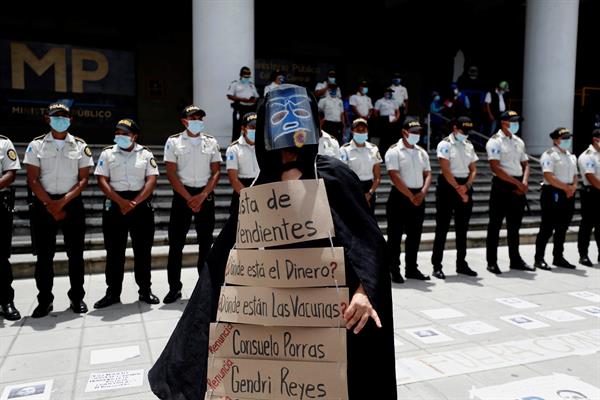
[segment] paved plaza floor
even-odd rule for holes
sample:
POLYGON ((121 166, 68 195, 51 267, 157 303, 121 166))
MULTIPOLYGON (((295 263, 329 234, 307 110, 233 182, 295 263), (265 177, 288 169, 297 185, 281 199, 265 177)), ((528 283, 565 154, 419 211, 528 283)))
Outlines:
MULTIPOLYGON (((496 277, 485 270, 485 249, 472 249, 467 253, 470 266, 480 273, 476 279, 454 274, 455 251, 446 251, 444 261, 447 279, 424 282, 409 281, 402 285, 393 285, 396 364, 399 399, 427 399, 498 399, 545 398, 533 392, 543 387, 535 379, 550 381, 552 385, 564 387, 564 393, 587 390, 587 397, 556 397, 600 399, 600 339, 600 265, 590 268, 578 265, 576 270, 555 269, 551 271, 521 272, 507 271, 508 259, 507 248, 500 248, 498 265, 506 272, 496 277), (512 383, 512 387, 488 388, 512 383)), ((25 317, 16 323, 0 319, 0 399, 22 398, 26 399, 153 399, 147 380, 147 372, 161 352, 186 305, 197 275, 195 269, 184 269, 183 300, 173 304, 151 306, 137 302, 137 290, 132 273, 126 273, 121 305, 115 305, 103 310, 92 310, 92 304, 104 295, 104 275, 86 275, 86 301, 91 311, 84 315, 73 314, 68 308, 68 277, 56 277, 54 287, 54 310, 49 317, 35 320, 28 317, 35 306, 36 287, 33 279, 15 280, 16 305, 25 317), (37 394, 18 398, 18 389, 37 382, 37 394), (98 383, 131 385, 126 388, 102 390, 98 383), (44 390, 51 394, 42 398, 44 390)), ((166 270, 155 270, 153 274, 153 292, 162 299, 168 290, 166 270)), ((419 253, 419 262, 424 273, 430 273, 430 252, 419 253)), ((566 244, 566 258, 574 263, 578 260, 575 242, 566 244)), ((522 253, 527 262, 533 262, 533 246, 522 246, 522 253)), ((593 247, 589 257, 596 262, 597 252, 593 247)), ((546 261, 551 261, 550 244, 546 261)))

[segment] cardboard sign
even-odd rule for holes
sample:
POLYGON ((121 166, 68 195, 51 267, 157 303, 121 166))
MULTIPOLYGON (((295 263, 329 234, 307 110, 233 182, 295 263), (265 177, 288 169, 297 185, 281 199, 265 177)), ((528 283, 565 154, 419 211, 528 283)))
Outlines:
POLYGON ((270 287, 316 287, 346 285, 345 277, 344 254, 342 247, 326 248, 285 249, 275 250, 231 250, 228 260, 225 275, 225 282, 228 284, 270 287))
POLYGON ((346 328, 267 327, 251 325, 224 323, 212 323, 210 328, 209 351, 212 356, 224 358, 244 358, 299 361, 332 362, 346 362, 346 328))
POLYGON ((344 327, 343 312, 348 304, 349 292, 347 288, 316 288, 294 289, 279 289, 248 287, 222 287, 219 299, 217 317, 217 321, 224 322, 232 322, 272 326, 285 326, 344 327))
POLYGON ((302 242, 334 236, 333 222, 323 179, 317 180, 294 180, 255 186, 243 189, 240 194, 239 218, 236 242, 236 248, 258 248, 282 245, 302 242))
POLYGON ((231 358, 209 358, 208 363, 207 390, 207 396, 228 396, 232 398, 263 399, 312 399, 316 398, 331 399, 347 399, 347 365, 343 363, 323 363, 288 361, 255 360, 231 358))

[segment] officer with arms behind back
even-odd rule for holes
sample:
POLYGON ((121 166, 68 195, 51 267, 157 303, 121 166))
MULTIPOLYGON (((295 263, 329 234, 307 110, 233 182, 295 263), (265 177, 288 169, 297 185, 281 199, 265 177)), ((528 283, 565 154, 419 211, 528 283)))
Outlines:
POLYGON ((54 276, 53 265, 56 243, 57 229, 62 229, 68 260, 69 277, 71 289, 67 292, 70 299, 70 308, 76 313, 84 313, 88 310, 83 298, 85 294, 84 287, 84 261, 83 257, 85 234, 85 215, 81 193, 88 184, 90 168, 94 166, 91 150, 83 140, 72 135, 68 131, 71 123, 70 108, 61 102, 49 105, 45 119, 52 129, 49 133, 35 138, 27 148, 24 159, 27 170, 27 181, 32 194, 31 223, 37 260, 35 270, 35 278, 38 291, 38 305, 31 314, 33 318, 45 317, 53 308, 53 298, 52 289, 54 276))
POLYGON ((592 143, 587 150, 580 155, 578 160, 579 168, 582 177, 583 185, 581 192, 581 208, 582 218, 578 234, 578 247, 580 258, 579 263, 586 266, 591 266, 593 265, 588 256, 588 250, 592 228, 593 229, 598 252, 598 262, 600 262, 600 128, 596 128, 592 133, 592 143))

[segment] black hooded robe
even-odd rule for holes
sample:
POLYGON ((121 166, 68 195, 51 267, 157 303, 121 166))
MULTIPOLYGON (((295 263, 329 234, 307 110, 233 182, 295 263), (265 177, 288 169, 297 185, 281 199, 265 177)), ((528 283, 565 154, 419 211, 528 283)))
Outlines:
MULTIPOLYGON (((359 335, 347 331, 348 382, 349 400, 376 399, 393 400, 397 398, 396 384, 392 302, 390 277, 385 257, 385 241, 375 220, 369 213, 368 206, 357 177, 346 165, 335 159, 317 155, 318 176, 324 180, 335 230, 334 245, 344 247, 347 283, 351 297, 361 283, 381 321, 383 327, 378 329, 371 318, 359 335)), ((179 400, 198 400, 205 398, 208 353, 209 323, 215 319, 217 301, 224 278, 224 273, 229 252, 236 242, 237 216, 232 216, 226 224, 214 244, 191 297, 176 328, 161 355, 149 373, 151 389, 160 399, 179 400)), ((299 243, 295 247, 330 247, 329 239, 299 243)), ((302 179, 314 178, 313 174, 304 172, 302 179)), ((259 179, 257 184, 268 183, 268 179, 259 179)))

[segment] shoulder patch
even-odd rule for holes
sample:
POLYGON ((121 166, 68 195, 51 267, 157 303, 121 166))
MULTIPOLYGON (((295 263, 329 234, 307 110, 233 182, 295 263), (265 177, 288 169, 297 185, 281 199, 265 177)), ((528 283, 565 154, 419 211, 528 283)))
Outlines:
POLYGON ((92 156, 92 152, 90 148, 86 144, 86 147, 84 149, 84 154, 89 157, 90 157, 92 156))
POLYGON ((150 164, 152 168, 157 168, 157 164, 153 156, 150 160, 150 164))
POLYGON ((17 157, 17 154, 15 150, 11 148, 7 150, 7 157, 12 161, 16 161, 17 157))

